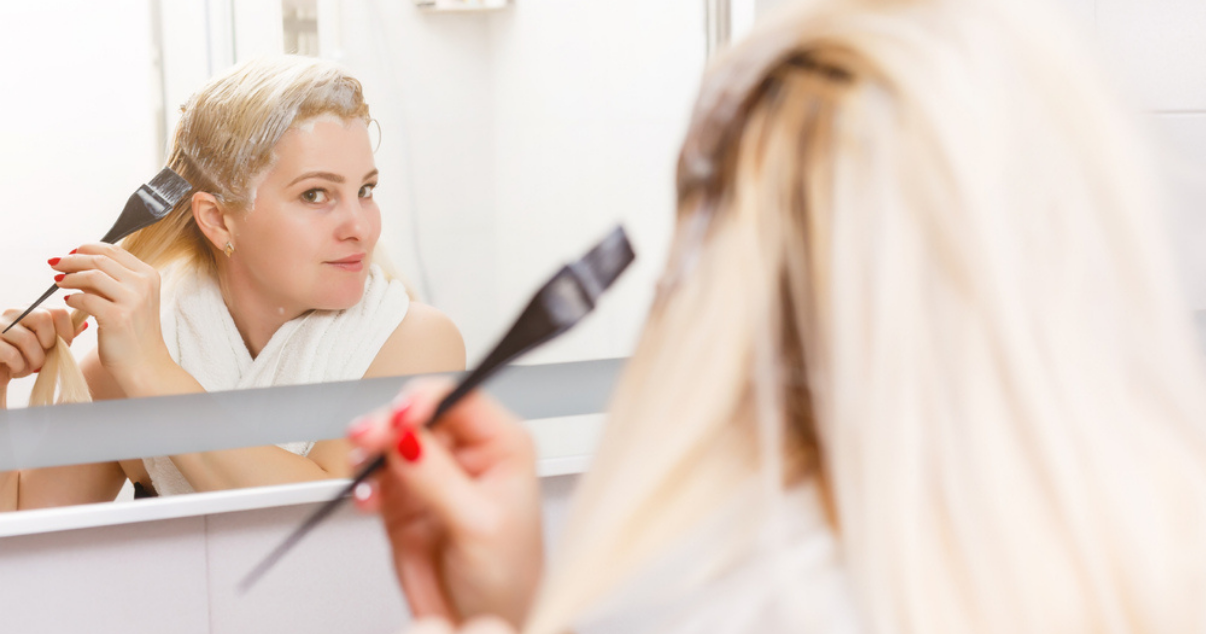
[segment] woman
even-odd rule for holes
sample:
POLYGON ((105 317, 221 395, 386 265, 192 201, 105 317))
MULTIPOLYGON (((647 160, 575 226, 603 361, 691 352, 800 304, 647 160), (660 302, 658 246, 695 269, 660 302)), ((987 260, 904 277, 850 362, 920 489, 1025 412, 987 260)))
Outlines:
MULTIPOLYGON (((359 82, 332 64, 309 58, 286 56, 248 62, 212 80, 185 105, 168 163, 195 188, 164 220, 130 236, 119 246, 92 243, 50 261, 60 288, 77 291, 64 299, 69 307, 96 317, 99 346, 81 361, 82 377, 43 372, 38 382, 44 387, 62 378, 67 394, 78 392, 81 377, 92 399, 124 398, 464 369, 464 346, 456 327, 434 308, 410 301, 404 287, 372 263, 381 228, 380 214, 372 194, 379 180, 367 129, 369 114, 359 82), (165 270, 165 305, 160 309, 160 271, 165 270)), ((346 476, 347 441, 331 440, 24 472, 20 475, 20 508, 112 499, 126 478, 160 494, 254 486, 346 476)), ((55 323, 68 344, 74 331, 58 312, 40 310, 0 341, 0 361, 19 374, 39 369, 55 323)))
POLYGON ((542 571, 539 502, 531 444, 513 419, 482 395, 467 400, 432 431, 417 429, 447 387, 424 385, 352 427, 350 437, 366 455, 388 451, 389 468, 359 494, 363 507, 381 508, 412 613, 446 620, 422 627, 434 632, 490 614, 495 620, 469 629, 547 634, 570 631, 743 632, 1200 632, 1206 630, 1206 456, 1202 375, 1186 312, 1175 290, 1144 169, 1122 115, 1044 6, 1024 0, 814 0, 775 17, 714 63, 706 76, 678 166, 678 232, 658 299, 618 390, 601 447, 579 490, 554 569, 542 571))

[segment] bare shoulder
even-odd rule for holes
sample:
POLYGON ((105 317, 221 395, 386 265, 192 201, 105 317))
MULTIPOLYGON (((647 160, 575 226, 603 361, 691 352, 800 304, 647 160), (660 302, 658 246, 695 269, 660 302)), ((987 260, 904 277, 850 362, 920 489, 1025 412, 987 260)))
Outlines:
POLYGON ((80 368, 90 391, 93 400, 103 400, 120 399, 126 397, 124 392, 108 370, 104 368, 100 361, 98 351, 92 348, 84 357, 80 364, 80 368))
POLYGON ((438 372, 461 371, 465 369, 465 345, 459 330, 449 317, 434 307, 412 301, 405 317, 383 346, 365 374, 365 378, 438 372))

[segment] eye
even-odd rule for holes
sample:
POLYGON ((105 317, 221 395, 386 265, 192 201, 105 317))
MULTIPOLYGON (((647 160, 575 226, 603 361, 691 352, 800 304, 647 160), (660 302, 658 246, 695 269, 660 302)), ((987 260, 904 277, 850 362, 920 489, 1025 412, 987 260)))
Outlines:
POLYGON ((359 191, 359 198, 372 198, 374 190, 377 185, 376 183, 370 183, 362 186, 359 191))
POLYGON ((302 200, 308 203, 322 204, 328 201, 328 195, 326 191, 322 189, 315 188, 303 192, 301 196, 302 200))

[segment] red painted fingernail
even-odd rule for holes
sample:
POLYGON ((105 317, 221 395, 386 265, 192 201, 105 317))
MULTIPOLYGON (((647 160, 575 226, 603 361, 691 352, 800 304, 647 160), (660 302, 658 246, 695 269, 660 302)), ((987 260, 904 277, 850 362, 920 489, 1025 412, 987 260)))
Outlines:
POLYGON ((412 405, 408 402, 396 407, 391 419, 391 428, 395 431, 400 430, 405 424, 407 420, 407 415, 412 405))
POLYGON ((413 429, 407 429, 402 435, 398 443, 397 448, 402 457, 409 462, 417 462, 421 456, 422 451, 418 437, 413 429))
POLYGON ((42 368, 39 368, 35 370, 34 369, 33 373, 36 374, 40 372, 42 368))
POLYGON ((61 260, 61 258, 57 257, 55 257, 48 260, 49 265, 54 266, 58 264, 61 260))
POLYGON ((54 276, 55 283, 60 282, 65 278, 65 274, 58 274, 54 276))
POLYGON ((85 321, 81 327, 79 331, 81 333, 87 329, 89 325, 89 322, 85 321))
POLYGON ((69 255, 73 255, 77 253, 78 249, 72 249, 74 250, 70 251, 69 255))

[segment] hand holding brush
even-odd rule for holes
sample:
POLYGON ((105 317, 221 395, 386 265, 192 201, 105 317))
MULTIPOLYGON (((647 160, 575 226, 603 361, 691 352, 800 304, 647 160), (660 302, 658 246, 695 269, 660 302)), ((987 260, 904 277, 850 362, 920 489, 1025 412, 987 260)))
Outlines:
MULTIPOLYGON (((139 187, 129 198, 119 217, 107 233, 101 239, 102 243, 112 244, 134 232, 155 223, 167 216, 171 211, 192 189, 188 182, 169 168, 165 167, 149 182, 139 187)), ((7 332, 60 288, 56 282, 20 315, 5 328, 3 332, 7 332)), ((78 311, 73 317, 77 328, 87 315, 78 311)))

